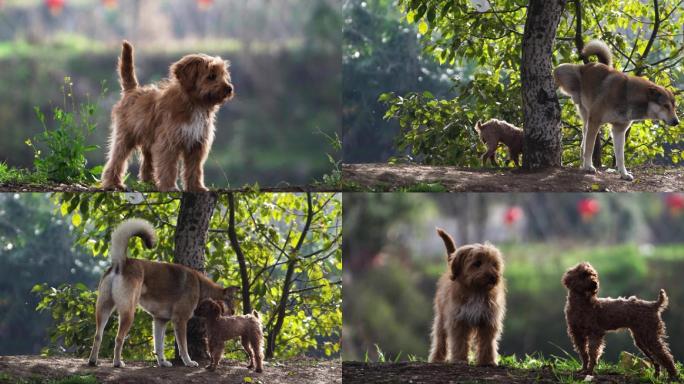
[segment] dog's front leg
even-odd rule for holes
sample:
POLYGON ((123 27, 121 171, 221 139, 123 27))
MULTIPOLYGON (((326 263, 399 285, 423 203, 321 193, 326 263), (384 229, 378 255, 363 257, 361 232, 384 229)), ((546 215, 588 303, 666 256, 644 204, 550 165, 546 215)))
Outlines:
POLYGON ((603 340, 603 336, 593 336, 589 338, 588 346, 589 362, 586 371, 587 374, 592 374, 595 367, 603 352, 604 345, 603 340))
POLYGON ((467 362, 468 358, 468 354, 470 347, 470 340, 472 332, 472 328, 468 325, 459 321, 453 325, 448 331, 448 343, 449 355, 447 361, 451 362, 460 361, 467 362))
POLYGON ((498 341, 497 343, 498 330, 489 324, 478 327, 477 334, 478 347, 477 350, 477 364, 481 366, 496 366, 498 357, 498 341))
POLYGON ((577 334, 577 330, 573 330, 573 331, 569 333, 572 341, 574 345, 575 349, 579 354, 581 359, 582 364, 581 373, 586 373, 589 361, 589 356, 587 352, 587 338, 583 335, 577 334))
POLYGON ((625 140, 626 132, 630 124, 612 123, 612 134, 614 145, 614 150, 616 161, 617 167, 622 179, 630 181, 634 179, 633 175, 627 171, 624 162, 624 152, 625 140))
POLYGON ((166 327, 168 320, 159 319, 155 318, 153 324, 154 347, 157 360, 159 367, 170 367, 173 365, 165 359, 164 350, 164 339, 166 327))
POLYGON ((592 173, 596 173, 596 170, 592 163, 592 158, 594 147, 595 141, 600 129, 601 124, 600 120, 590 117, 589 118, 586 124, 585 133, 583 140, 582 151, 583 149, 583 162, 582 169, 588 172, 592 173))
POLYGON ((187 323, 188 319, 180 319, 178 320, 174 320, 174 328, 175 336, 176 340, 182 360, 185 366, 196 367, 198 366, 198 363, 190 359, 187 349, 187 323))
POLYGON ((208 191, 204 184, 204 175, 203 171, 204 163, 208 154, 208 150, 205 145, 199 144, 189 150, 183 151, 183 178, 184 190, 196 192, 204 192, 208 191))

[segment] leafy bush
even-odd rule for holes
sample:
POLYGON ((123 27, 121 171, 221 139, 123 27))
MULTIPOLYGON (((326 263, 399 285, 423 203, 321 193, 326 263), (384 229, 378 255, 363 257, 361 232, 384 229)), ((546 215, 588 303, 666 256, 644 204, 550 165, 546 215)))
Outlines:
MULTIPOLYGON (((73 84, 69 77, 65 77, 62 89, 64 97, 63 107, 55 107, 53 111, 54 129, 48 129, 45 115, 38 107, 34 108, 37 117, 45 130, 32 140, 25 141, 34 151, 34 164, 37 174, 42 176, 51 181, 71 183, 75 182, 94 181, 99 169, 87 170, 87 163, 86 154, 99 148, 97 145, 86 145, 87 138, 92 135, 96 127, 95 118, 96 104, 89 101, 77 104, 73 95, 73 84)), ((103 94, 107 91, 103 86, 103 94)))

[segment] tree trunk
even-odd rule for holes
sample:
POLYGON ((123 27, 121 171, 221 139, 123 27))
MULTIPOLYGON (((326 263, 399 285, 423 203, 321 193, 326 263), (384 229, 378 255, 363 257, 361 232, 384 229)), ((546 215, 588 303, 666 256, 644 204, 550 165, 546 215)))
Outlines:
POLYGON ((243 313, 249 315, 252 311, 249 288, 250 290, 250 285, 246 263, 244 255, 239 244, 235 228, 235 212, 237 208, 235 201, 234 193, 230 192, 228 195, 229 209, 229 222, 228 233, 231 246, 236 254, 238 262, 241 279, 241 286, 243 302, 243 313))
POLYGON ((275 312, 276 319, 275 324, 268 334, 267 338, 265 356, 268 359, 273 358, 275 350, 277 338, 282 328, 287 310, 287 306, 293 281, 295 267, 296 267, 299 260, 298 254, 308 233, 314 214, 312 204, 312 199, 311 192, 307 192, 307 204, 306 221, 298 240, 288 259, 286 275, 284 281, 282 294, 277 308, 275 312))
POLYGON ((521 72, 525 137, 523 165, 528 169, 556 166, 560 166, 562 149, 561 138, 561 111, 552 74, 552 51, 556 32, 566 0, 530 0, 528 7, 522 43, 522 53, 521 72))
MULTIPOLYGON (((211 218, 217 202, 217 195, 213 193, 183 193, 181 203, 174 240, 175 241, 174 262, 205 273, 205 253, 206 240, 211 218)), ((204 323, 199 319, 193 316, 188 323, 187 332, 188 352, 192 360, 208 360, 204 323)), ((177 344, 176 346, 175 360, 180 361, 177 344)))

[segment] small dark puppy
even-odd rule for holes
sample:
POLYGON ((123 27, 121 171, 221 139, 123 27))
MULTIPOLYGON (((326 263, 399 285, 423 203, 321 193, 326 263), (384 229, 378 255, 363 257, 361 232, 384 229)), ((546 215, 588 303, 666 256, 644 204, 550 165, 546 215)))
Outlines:
POLYGON ((242 346, 249 357, 250 362, 247 368, 253 369, 258 373, 263 372, 263 350, 262 352, 263 339, 262 326, 258 312, 253 311, 251 315, 233 316, 222 316, 222 307, 214 300, 209 299, 201 302, 195 311, 195 316, 205 317, 208 338, 209 354, 211 357, 211 364, 205 368, 212 371, 217 367, 222 357, 226 341, 235 338, 240 337, 242 346))
POLYGON ((581 358, 583 364, 580 373, 591 375, 603 351, 604 345, 604 337, 607 332, 622 329, 629 329, 636 346, 647 356, 654 366, 656 377, 660 372, 660 366, 664 366, 672 379, 677 378, 677 373, 672 355, 665 340, 666 336, 664 323, 660 315, 668 307, 668 297, 662 288, 657 301, 645 301, 635 297, 611 299, 613 298, 598 298, 599 281, 597 272, 589 263, 583 262, 568 270, 562 278, 562 283, 568 290, 565 312, 568 334, 581 358))
POLYGON ((524 136, 523 130, 504 121, 492 119, 483 124, 479 120, 475 126, 475 130, 478 134, 481 140, 487 147, 486 153, 482 155, 482 164, 485 165, 487 159, 490 159, 492 165, 497 166, 495 158, 495 153, 500 141, 508 147, 509 153, 509 161, 513 161, 518 168, 519 164, 519 158, 522 153, 524 136))

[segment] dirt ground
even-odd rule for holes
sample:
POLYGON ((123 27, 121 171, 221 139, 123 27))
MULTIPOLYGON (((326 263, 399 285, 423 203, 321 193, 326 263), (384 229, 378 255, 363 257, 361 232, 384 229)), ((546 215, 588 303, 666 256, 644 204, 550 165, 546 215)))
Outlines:
POLYGON ((57 379, 75 375, 92 375, 101 383, 152 383, 166 384, 197 383, 270 383, 295 384, 306 383, 317 384, 342 383, 341 374, 341 365, 338 360, 328 361, 301 359, 273 362, 265 361, 264 372, 260 374, 247 370, 245 362, 235 362, 223 361, 216 371, 210 372, 202 368, 190 368, 182 366, 176 366, 169 368, 158 368, 153 362, 126 362, 126 368, 113 368, 111 362, 102 362, 99 367, 88 367, 85 359, 54 357, 47 358, 38 356, 0 356, 0 373, 6 374, 15 379, 33 379, 38 378, 57 379))
MULTIPOLYGON (((579 382, 585 380, 586 376, 573 376, 569 373, 557 375, 549 368, 534 370, 522 370, 500 367, 478 367, 462 364, 390 363, 376 363, 344 362, 342 375, 344 384, 397 384, 401 383, 422 384, 483 383, 500 383, 511 384, 534 383, 544 384, 548 383, 569 382, 571 378, 579 382)), ((596 375, 587 382, 607 384, 612 383, 638 383, 639 380, 616 374, 617 375, 596 375)))
POLYGON ((342 168, 342 176, 345 186, 345 190, 370 189, 386 191, 393 191, 405 188, 410 189, 420 183, 439 183, 451 192, 592 192, 600 191, 611 192, 630 192, 634 191, 663 192, 684 191, 684 167, 658 167, 650 165, 630 169, 636 179, 631 182, 621 180, 619 174, 602 169, 596 174, 588 174, 576 167, 553 168, 537 171, 529 171, 518 169, 477 169, 439 166, 373 164, 344 164, 342 168))

